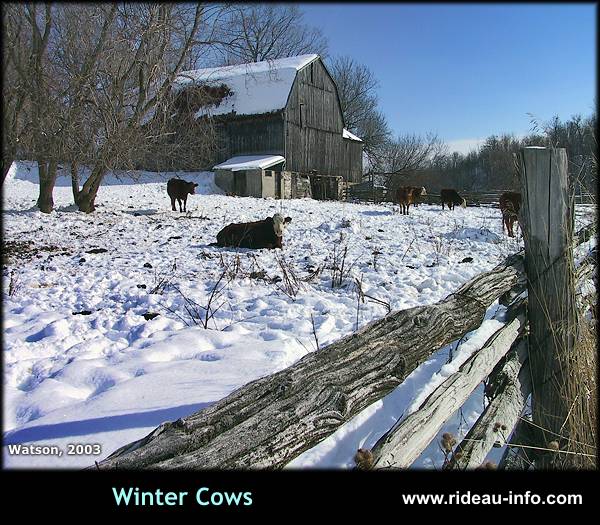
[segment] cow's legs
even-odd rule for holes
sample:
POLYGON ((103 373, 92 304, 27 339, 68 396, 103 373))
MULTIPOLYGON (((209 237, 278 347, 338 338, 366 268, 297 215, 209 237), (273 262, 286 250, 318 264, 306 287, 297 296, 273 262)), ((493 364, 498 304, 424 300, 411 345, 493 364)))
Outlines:
POLYGON ((509 237, 514 237, 514 233, 513 228, 515 220, 509 215, 503 215, 502 222, 502 231, 504 235, 504 229, 506 225, 506 230, 509 237))
POLYGON ((176 208, 175 201, 175 197, 171 197, 172 211, 177 211, 176 208))
POLYGON ((179 207, 179 211, 182 212, 183 212, 182 205, 182 199, 178 197, 177 199, 179 207))
POLYGON ((188 211, 186 209, 187 197, 187 193, 186 195, 183 199, 183 204, 184 212, 188 211))
POLYGON ((507 228, 509 237, 514 237, 513 227, 514 223, 514 219, 510 218, 508 218, 507 223, 507 228))

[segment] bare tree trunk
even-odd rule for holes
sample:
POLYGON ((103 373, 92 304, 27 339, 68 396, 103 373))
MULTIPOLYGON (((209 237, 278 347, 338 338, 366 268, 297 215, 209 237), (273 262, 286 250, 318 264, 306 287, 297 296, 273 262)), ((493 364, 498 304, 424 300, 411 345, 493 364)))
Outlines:
POLYGON ((11 166, 12 166, 13 160, 12 158, 3 158, 2 163, 2 184, 4 183, 11 166))
POLYGON ((80 198, 79 180, 78 173, 78 167, 77 162, 73 161, 70 166, 71 176, 72 189, 74 201, 75 205, 78 205, 80 198))
POLYGON ((80 211, 87 213, 92 213, 95 209, 95 199, 105 174, 106 173, 104 167, 100 165, 96 165, 80 192, 79 190, 76 203, 80 211))
POLYGON ((57 162, 53 160, 48 162, 44 161, 38 161, 39 177, 40 186, 39 195, 36 205, 43 213, 51 213, 54 207, 53 196, 53 190, 55 185, 57 174, 57 162))

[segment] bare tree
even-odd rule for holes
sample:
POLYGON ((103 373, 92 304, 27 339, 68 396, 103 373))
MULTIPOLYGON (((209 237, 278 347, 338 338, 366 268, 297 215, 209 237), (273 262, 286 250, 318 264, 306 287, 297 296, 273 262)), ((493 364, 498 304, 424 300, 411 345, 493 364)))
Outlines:
POLYGON ((18 7, 14 4, 2 4, 2 31, 4 43, 2 57, 3 78, 2 87, 2 104, 3 122, 2 133, 3 137, 2 144, 2 183, 4 181, 12 163, 17 157, 18 147, 23 141, 26 119, 27 85, 17 71, 17 67, 26 61, 27 45, 27 37, 25 33, 25 21, 24 16, 19 16, 18 7))
POLYGON ((224 21, 220 33, 220 65, 225 65, 264 61, 305 54, 313 53, 325 56, 327 52, 327 41, 320 29, 308 26, 303 20, 303 15, 299 7, 293 4, 233 4, 224 21))
POLYGON ((366 66, 358 63, 353 59, 347 56, 340 56, 328 61, 327 66, 337 86, 346 128, 360 137, 363 141, 364 153, 372 164, 378 156, 381 149, 390 140, 390 131, 384 115, 378 109, 378 100, 376 92, 378 83, 370 69, 366 66))
POLYGON ((376 90, 379 85, 373 74, 367 66, 358 63, 349 56, 340 56, 328 60, 327 66, 336 83, 346 126, 350 129, 357 129, 367 116, 377 109, 377 102, 376 90))
POLYGON ((110 45, 111 32, 117 13, 117 4, 97 4, 84 7, 66 3, 56 14, 57 47, 53 56, 56 83, 60 88, 63 105, 60 117, 60 152, 62 161, 70 163, 74 201, 77 205, 79 198, 78 165, 91 163, 94 158, 94 144, 97 137, 97 125, 90 113, 91 102, 95 99, 98 79, 102 70, 104 57, 110 45))
MULTIPOLYGON (((54 25, 54 9, 51 4, 22 3, 24 4, 10 4, 3 13, 3 30, 9 43, 3 52, 8 54, 5 60, 13 76, 12 80, 22 87, 12 96, 17 101, 13 106, 9 104, 8 109, 13 111, 13 118, 24 121, 22 132, 13 133, 13 146, 22 136, 29 152, 38 162, 40 189, 37 205, 42 212, 50 212, 53 207, 52 193, 56 178, 58 158, 56 144, 57 116, 60 103, 53 85, 53 71, 48 57, 51 52, 51 37, 54 25)), ((10 148, 6 153, 10 155, 10 148)))
POLYGON ((424 136, 416 134, 407 134, 398 136, 396 140, 390 141, 379 150, 374 170, 385 174, 383 182, 389 188, 393 188, 403 184, 403 179, 415 172, 427 168, 445 153, 446 146, 436 134, 429 133, 424 136))
POLYGON ((485 170, 487 177, 486 186, 489 188, 505 189, 506 187, 511 188, 518 188, 519 182, 515 175, 513 156, 520 150, 520 141, 510 134, 503 134, 499 136, 493 135, 487 138, 480 150, 480 155, 483 161, 485 170))
POLYGON ((87 110, 88 117, 95 125, 94 142, 92 149, 94 160, 90 175, 80 190, 75 188, 77 205, 81 211, 90 212, 94 210, 97 193, 108 169, 122 169, 133 168, 135 161, 152 148, 161 134, 157 129, 160 115, 168 101, 171 88, 187 57, 197 34, 203 10, 202 3, 192 6, 181 4, 124 4, 117 7, 115 23, 111 27, 109 44, 102 54, 95 89, 91 94, 87 110))
POLYGON ((40 189, 37 205, 41 211, 48 213, 53 209, 53 192, 59 162, 76 158, 84 161, 85 145, 92 140, 93 134, 85 111, 87 103, 95 88, 95 71, 107 34, 107 29, 114 19, 116 5, 101 5, 79 6, 71 4, 8 4, 3 19, 4 27, 10 43, 5 49, 4 59, 11 78, 11 84, 2 88, 12 96, 3 102, 8 107, 11 118, 3 122, 11 138, 3 155, 7 165, 17 154, 37 160, 39 173, 40 189))

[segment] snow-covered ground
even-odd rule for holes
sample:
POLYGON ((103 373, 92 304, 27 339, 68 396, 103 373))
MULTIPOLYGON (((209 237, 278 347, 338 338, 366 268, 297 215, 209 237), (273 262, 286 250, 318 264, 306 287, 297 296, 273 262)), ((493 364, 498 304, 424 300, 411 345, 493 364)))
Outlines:
MULTIPOLYGON (((499 211, 492 208, 456 208, 452 213, 432 204, 411 209, 409 217, 393 213, 390 205, 226 197, 214 184, 212 173, 180 174, 187 180, 198 182, 197 195, 188 197, 188 214, 171 211, 165 183, 173 174, 137 173, 135 179, 111 176, 99 191, 96 213, 86 215, 73 208, 69 177, 60 177, 54 193, 56 212, 44 215, 34 207, 38 192, 36 164, 21 162, 14 165, 3 187, 4 243, 31 241, 11 255, 3 271, 4 403, 4 466, 10 468, 76 468, 87 466, 125 444, 146 435, 160 423, 182 417, 207 406, 250 381, 282 369, 316 349, 313 319, 320 348, 352 332, 357 326, 357 278, 365 293, 377 299, 360 304, 358 327, 387 314, 386 301, 394 311, 439 301, 477 274, 490 269, 521 246, 523 241, 503 236, 499 211), (293 218, 284 235, 284 250, 235 250, 210 246, 225 223, 262 219, 277 211, 293 218), (61 446, 64 456, 9 455, 8 444, 61 446), (332 288, 332 258, 342 256, 347 247, 343 287, 332 288), (67 444, 101 444, 100 455, 67 455, 67 444), (207 320, 206 308, 216 287, 207 320), (144 314, 160 314, 149 320, 144 314)), ((405 383, 347 423, 332 436, 294 460, 290 467, 351 468, 356 448, 371 446, 398 418, 415 410, 433 388, 470 356, 501 325, 503 309, 496 304, 489 308, 484 324, 455 349, 456 343, 440 350, 411 374, 405 383)), ((483 395, 480 387, 442 430, 464 435, 483 409, 483 395)), ((413 465, 418 468, 438 468, 444 459, 436 439, 413 465)), ((582 206, 577 215, 578 224, 592 221, 594 208, 582 206)))

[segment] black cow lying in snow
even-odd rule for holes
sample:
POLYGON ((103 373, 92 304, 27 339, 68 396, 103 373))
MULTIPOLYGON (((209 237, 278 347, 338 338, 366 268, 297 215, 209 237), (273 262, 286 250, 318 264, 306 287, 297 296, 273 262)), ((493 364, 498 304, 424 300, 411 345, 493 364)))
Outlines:
POLYGON ((171 200, 172 210, 176 212, 175 200, 178 200, 180 212, 186 211, 187 194, 195 194, 195 188, 199 185, 196 183, 188 182, 181 179, 171 178, 167 184, 167 192, 171 200), (182 207, 182 201, 183 203, 183 210, 182 207))
POLYGON ((456 190, 452 189, 442 189, 440 193, 441 202, 442 206, 442 211, 444 208, 444 204, 447 204, 449 209, 453 210, 455 205, 459 205, 466 209, 466 200, 460 196, 456 190))
POLYGON ((285 226, 292 220, 289 216, 284 218, 281 214, 277 213, 272 217, 269 217, 264 220, 246 223, 238 223, 230 224, 222 229, 217 235, 217 241, 216 245, 224 247, 226 246, 257 249, 268 248, 266 249, 282 248, 282 237, 285 226))

